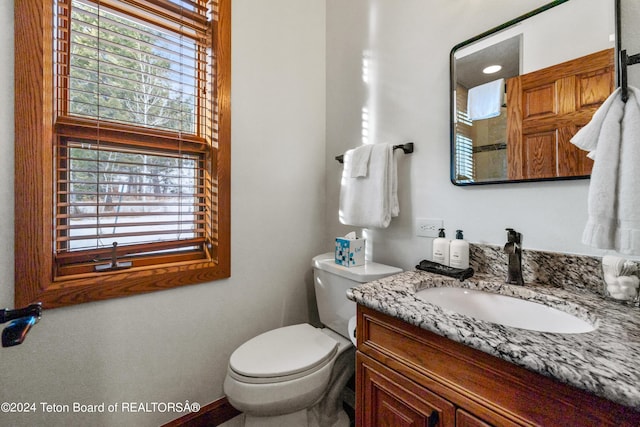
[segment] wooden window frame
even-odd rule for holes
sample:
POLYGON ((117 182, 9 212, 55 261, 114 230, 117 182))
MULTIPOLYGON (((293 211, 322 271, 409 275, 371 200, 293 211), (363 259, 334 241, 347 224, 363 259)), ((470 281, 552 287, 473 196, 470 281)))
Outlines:
POLYGON ((171 263, 135 267, 131 269, 67 277, 56 277, 54 253, 54 152, 52 140, 55 136, 54 130, 53 23, 53 5, 51 0, 20 0, 15 3, 15 229, 15 305, 20 306, 39 301, 47 308, 51 308, 132 295, 180 286, 211 281, 230 277, 230 168, 231 10, 231 0, 218 0, 217 19, 212 26, 213 43, 216 59, 216 74, 218 147, 214 151, 213 171, 218 182, 217 203, 218 219, 217 244, 208 259, 190 260, 177 260, 171 263))

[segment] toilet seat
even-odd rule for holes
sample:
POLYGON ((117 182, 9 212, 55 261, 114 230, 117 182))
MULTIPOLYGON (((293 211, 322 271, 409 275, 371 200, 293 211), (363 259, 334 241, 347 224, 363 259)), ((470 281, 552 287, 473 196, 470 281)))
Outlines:
POLYGON ((231 355, 229 363, 229 375, 238 381, 246 383, 259 384, 282 382, 307 376, 321 369, 333 360, 338 351, 339 343, 319 329, 307 324, 299 324, 280 328, 266 332, 244 343, 231 355))

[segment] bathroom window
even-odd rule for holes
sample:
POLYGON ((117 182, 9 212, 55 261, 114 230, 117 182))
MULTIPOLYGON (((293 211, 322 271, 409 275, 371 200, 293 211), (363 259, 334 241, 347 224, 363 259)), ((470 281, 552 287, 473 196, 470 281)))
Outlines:
POLYGON ((454 146, 456 155, 456 168, 457 174, 455 180, 462 182, 473 182, 475 177, 474 172, 474 160, 472 131, 473 123, 467 112, 467 90, 462 86, 458 84, 456 92, 456 137, 454 146))
POLYGON ((230 277, 229 174, 230 0, 55 0, 30 0, 16 3, 16 305, 42 300, 48 308, 121 296, 230 277), (34 24, 41 21, 44 31, 34 24))

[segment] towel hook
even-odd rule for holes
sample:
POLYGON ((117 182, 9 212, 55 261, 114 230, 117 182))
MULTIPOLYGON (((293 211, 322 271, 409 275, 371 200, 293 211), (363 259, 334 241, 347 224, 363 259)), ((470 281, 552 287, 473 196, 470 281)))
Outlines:
POLYGON ((621 77, 620 86, 622 91, 621 95, 623 102, 627 102, 628 98, 628 90, 627 67, 629 65, 634 65, 640 63, 640 54, 629 56, 627 55, 626 50, 622 50, 619 55, 620 61, 620 79, 621 77))
POLYGON ((616 22, 616 49, 618 53, 619 73, 619 83, 621 90, 621 99, 626 103, 628 99, 628 89, 627 66, 640 63, 640 54, 636 54, 628 57, 626 50, 622 50, 621 23, 621 4, 620 0, 616 0, 615 6, 616 22))

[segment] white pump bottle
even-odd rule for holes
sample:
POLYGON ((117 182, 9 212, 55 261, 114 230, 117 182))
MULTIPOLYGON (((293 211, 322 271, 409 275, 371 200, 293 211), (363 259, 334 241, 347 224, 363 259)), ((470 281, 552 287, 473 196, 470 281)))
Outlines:
POLYGON ((445 232, 444 228, 439 228, 439 237, 433 240, 433 261, 443 265, 449 266, 450 250, 450 239, 446 239, 445 232))
POLYGON ((464 269, 469 268, 469 243, 463 239, 463 234, 462 230, 456 230, 456 239, 451 241, 450 246, 450 266, 455 268, 464 269))

